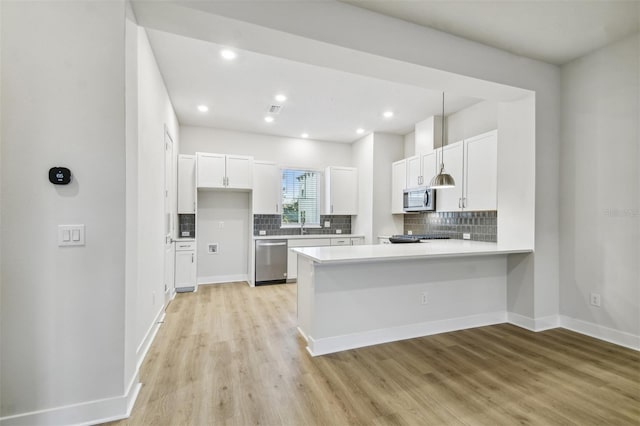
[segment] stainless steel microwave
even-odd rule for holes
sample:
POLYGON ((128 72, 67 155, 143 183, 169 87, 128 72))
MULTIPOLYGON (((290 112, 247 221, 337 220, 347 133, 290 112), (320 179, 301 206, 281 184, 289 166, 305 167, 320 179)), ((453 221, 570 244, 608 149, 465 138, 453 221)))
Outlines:
POLYGON ((435 195, 436 191, 424 186, 422 187, 408 188, 403 191, 403 211, 408 212, 435 211, 435 195))

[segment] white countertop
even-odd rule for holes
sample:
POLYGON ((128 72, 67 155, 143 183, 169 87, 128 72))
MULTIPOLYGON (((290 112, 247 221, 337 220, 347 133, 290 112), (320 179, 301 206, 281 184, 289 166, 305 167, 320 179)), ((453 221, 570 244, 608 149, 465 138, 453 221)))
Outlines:
POLYGON ((300 255, 306 257, 319 264, 365 262, 414 259, 492 255, 533 252, 529 249, 519 249, 502 247, 496 243, 460 240, 450 239, 452 240, 434 240, 422 243, 392 244, 348 246, 309 247, 292 249, 300 255))
POLYGON ((257 236, 253 236, 253 240, 272 239, 306 239, 329 238, 346 238, 365 237, 361 234, 305 234, 303 235, 275 235, 257 236))

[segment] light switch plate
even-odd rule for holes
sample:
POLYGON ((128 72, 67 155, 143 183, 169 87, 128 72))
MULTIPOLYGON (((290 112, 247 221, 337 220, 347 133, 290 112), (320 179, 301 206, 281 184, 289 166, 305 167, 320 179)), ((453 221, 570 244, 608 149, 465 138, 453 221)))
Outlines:
POLYGON ((81 246, 85 245, 85 225, 58 225, 58 246, 81 246))

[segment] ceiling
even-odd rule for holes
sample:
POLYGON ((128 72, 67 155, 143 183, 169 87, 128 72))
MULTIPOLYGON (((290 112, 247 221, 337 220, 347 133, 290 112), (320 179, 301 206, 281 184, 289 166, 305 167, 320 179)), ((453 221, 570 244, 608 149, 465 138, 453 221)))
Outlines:
MULTIPOLYGON (((307 64, 245 50, 237 50, 238 58, 232 61, 225 61, 220 56, 222 45, 148 28, 150 42, 180 123, 184 125, 203 126, 296 138, 307 132, 310 139, 349 143, 361 137, 354 131, 360 127, 367 133, 375 131, 404 135, 413 131, 414 123, 441 112, 441 92, 307 64), (272 104, 282 104, 282 109, 271 124, 263 120, 272 104), (273 98, 279 92, 289 97, 285 102, 278 102, 273 98), (392 119, 382 118, 382 112, 392 110, 395 114, 392 119), (196 107, 203 104, 210 108, 206 113, 199 112, 196 107)), ((341 0, 345 3, 439 30, 528 57, 554 64, 563 64, 598 48, 639 30, 640 1, 606 1, 558 0, 554 1, 506 0, 494 1, 486 0, 438 1, 416 0, 341 0)), ((448 93, 446 97, 446 115, 477 103, 480 99, 448 93)))
POLYGON ((599 1, 577 0, 534 1, 528 0, 454 0, 448 1, 408 0, 340 0, 345 3, 455 35, 527 57, 553 64, 561 65, 615 41, 637 32, 640 28, 640 1, 623 1, 607 0, 599 1))
MULTIPOLYGON (((202 126, 289 137, 300 138, 302 133, 307 133, 310 139, 349 143, 363 136, 356 134, 356 128, 364 128, 365 134, 373 131, 404 135, 413 131, 415 123, 433 115, 441 115, 443 93, 413 86, 405 85, 236 49, 238 57, 230 62, 219 56, 223 46, 162 31, 147 29, 149 39, 179 121, 183 125, 202 126), (268 108, 274 104, 283 105, 280 114, 268 114, 268 108), (287 96, 286 102, 278 102, 273 98, 280 93, 287 96), (207 105, 210 109, 205 114, 197 110, 197 105, 207 105), (389 109, 395 113, 392 119, 384 118, 382 114, 389 109), (271 115, 275 118, 271 124, 264 121, 266 115, 271 115)), ((477 103, 480 99, 446 94, 446 115, 477 103)))

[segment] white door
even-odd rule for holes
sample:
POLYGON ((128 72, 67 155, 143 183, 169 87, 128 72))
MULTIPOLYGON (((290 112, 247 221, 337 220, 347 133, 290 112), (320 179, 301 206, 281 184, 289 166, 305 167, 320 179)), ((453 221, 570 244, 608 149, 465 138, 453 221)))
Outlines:
POLYGON ((224 188, 226 183, 226 177, 225 164, 226 156, 223 154, 197 153, 197 184, 198 188, 224 188))
POLYGON ((164 235, 165 250, 164 263, 164 291, 165 297, 164 306, 168 306, 174 286, 174 247, 173 238, 175 234, 175 229, 173 209, 173 194, 174 168, 173 141, 165 126, 164 146, 165 150, 164 185, 164 222, 165 226, 164 235))
POLYGON ((253 157, 234 155, 226 155, 226 167, 227 187, 241 189, 251 189, 252 185, 253 157))
POLYGON ((443 148, 442 153, 445 168, 445 172, 451 175, 455 181, 455 188, 437 189, 436 206, 437 211, 452 212, 461 210, 461 204, 463 185, 463 142, 456 142, 458 143, 447 145, 443 148))

